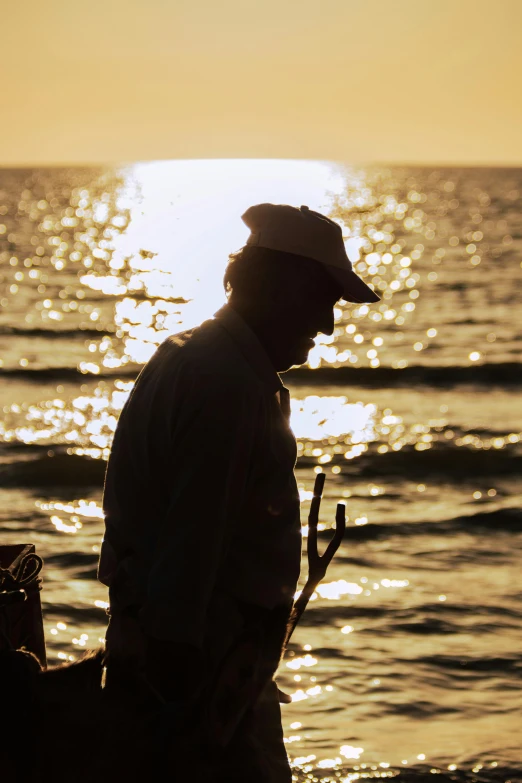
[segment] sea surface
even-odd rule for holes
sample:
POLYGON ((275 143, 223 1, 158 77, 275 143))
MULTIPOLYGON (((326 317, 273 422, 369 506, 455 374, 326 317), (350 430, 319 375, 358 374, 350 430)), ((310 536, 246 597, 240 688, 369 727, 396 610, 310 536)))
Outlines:
POLYGON ((319 336, 306 365, 282 376, 292 395, 292 425, 300 447, 296 472, 302 498, 303 582, 307 573, 306 538, 309 503, 316 472, 326 473, 319 545, 326 546, 338 502, 345 502, 348 521, 345 540, 294 634, 279 673, 279 684, 294 700, 282 708, 285 734, 296 780, 350 780, 398 775, 413 782, 433 774, 449 780, 522 781, 522 408, 520 394, 522 383, 522 169, 354 167, 335 162, 209 160, 142 163, 114 168, 0 170, 0 417, 1 543, 33 543, 44 559, 42 599, 49 664, 72 660, 103 643, 107 590, 95 580, 102 529, 101 493, 104 470, 118 416, 140 367, 165 337, 207 319, 226 301, 221 282, 228 254, 242 246, 248 233, 239 216, 250 204, 269 201, 320 208, 342 224, 347 248, 359 274, 380 291, 382 302, 369 307, 339 302, 334 337, 319 336))

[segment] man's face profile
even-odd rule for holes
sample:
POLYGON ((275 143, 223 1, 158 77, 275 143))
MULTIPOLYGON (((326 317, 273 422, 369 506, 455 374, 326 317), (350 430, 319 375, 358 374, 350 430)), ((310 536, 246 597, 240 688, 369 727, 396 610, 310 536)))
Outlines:
POLYGON ((311 258, 255 248, 247 250, 247 257, 234 262, 228 279, 231 289, 229 301, 253 329, 266 351, 277 372, 282 372, 306 362, 310 351, 318 334, 332 335, 334 328, 334 306, 343 294, 342 286, 328 273, 323 264, 311 258))
POLYGON ((314 346, 314 339, 319 334, 332 335, 334 330, 334 306, 342 295, 342 290, 338 283, 330 276, 320 263, 310 260, 309 264, 303 265, 301 273, 281 301, 281 305, 274 313, 274 326, 279 334, 279 340, 274 344, 275 352, 276 369, 281 372, 293 366, 303 365, 307 360, 309 352, 314 346))

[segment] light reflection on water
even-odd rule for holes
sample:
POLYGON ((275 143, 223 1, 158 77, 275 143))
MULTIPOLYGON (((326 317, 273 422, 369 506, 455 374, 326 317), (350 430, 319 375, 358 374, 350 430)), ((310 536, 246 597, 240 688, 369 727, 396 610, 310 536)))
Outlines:
MULTIPOLYGON (((334 163, 306 161, 174 161, 133 165, 117 171, 73 175, 69 172, 36 172, 13 202, 7 187, 0 210, 0 244, 5 286, 2 303, 8 324, 26 328, 71 328, 94 333, 87 348, 91 356, 83 360, 83 371, 94 373, 146 360, 166 334, 196 325, 214 312, 225 301, 221 280, 228 253, 243 245, 247 231, 238 216, 249 204, 264 200, 307 204, 330 213, 342 225, 347 247, 358 273, 378 290, 383 300, 373 308, 340 303, 336 310, 336 329, 332 339, 319 335, 309 357, 309 366, 404 367, 413 363, 448 363, 445 345, 450 341, 454 360, 463 365, 485 362, 491 356, 515 351, 515 333, 502 329, 501 347, 494 322, 480 327, 467 317, 482 306, 493 285, 508 292, 514 270, 505 268, 502 282, 492 274, 494 267, 479 265, 480 260, 510 259, 516 252, 518 238, 509 234, 507 220, 489 220, 498 199, 498 184, 491 180, 494 202, 484 186, 471 188, 459 172, 432 171, 429 175, 407 178, 388 171, 357 170, 334 163), (459 311, 467 328, 457 331, 468 338, 455 355, 455 330, 441 320, 431 299, 417 312, 423 295, 430 290, 444 296, 446 305, 459 311), (463 297, 457 281, 465 263, 478 285, 463 297), (452 236, 452 220, 459 220, 459 234, 452 236), (410 329, 413 339, 405 352, 404 339, 410 329)), ((502 196, 508 210, 521 196, 507 180, 502 196)), ((19 367, 39 366, 39 355, 17 356, 19 367)), ((6 367, 15 359, 8 350, 1 358, 6 367)))
MULTIPOLYGON (((22 318, 27 326, 50 323, 77 324, 82 328, 109 332, 88 344, 93 357, 83 363, 82 370, 98 375, 101 367, 115 369, 130 362, 145 362, 167 334, 196 325, 216 311, 225 300, 221 281, 227 254, 244 244, 248 231, 238 216, 251 204, 265 200, 286 203, 302 203, 332 213, 342 226, 347 248, 360 276, 372 282, 383 297, 377 308, 340 304, 336 309, 336 333, 333 338, 319 336, 309 358, 309 366, 349 364, 378 367, 386 336, 362 330, 363 323, 403 325, 415 310, 419 277, 411 268, 422 256, 424 246, 419 242, 408 256, 404 252, 405 241, 396 234, 427 231, 421 216, 409 217, 417 198, 415 190, 402 201, 392 196, 377 197, 365 174, 331 163, 292 161, 177 161, 168 163, 139 164, 95 180, 91 187, 74 187, 66 198, 64 189, 55 191, 41 174, 15 207, 41 239, 35 251, 6 219, 5 232, 20 252, 9 257, 7 306, 28 296, 30 306, 22 318)), ((22 357, 23 367, 32 365, 30 358, 22 357)))
MULTIPOLYGON (((346 396, 321 396, 314 394, 300 399, 293 398, 291 420, 298 444, 298 452, 301 463, 313 463, 320 469, 327 466, 335 474, 341 473, 343 462, 358 458, 374 444, 379 455, 412 446, 416 451, 424 451, 450 443, 457 448, 477 450, 499 450, 519 444, 522 438, 522 432, 508 432, 487 437, 484 433, 463 432, 449 426, 446 418, 442 416, 427 423, 417 422, 405 425, 401 417, 393 414, 391 408, 379 409, 374 403, 350 402, 346 396)), ((119 416, 133 386, 133 381, 117 381, 111 382, 100 381, 91 394, 82 394, 69 400, 57 398, 30 405, 15 403, 4 408, 4 419, 0 424, 0 436, 5 443, 68 445, 67 453, 107 459, 119 416)), ((372 494, 379 494, 378 487, 372 494)))

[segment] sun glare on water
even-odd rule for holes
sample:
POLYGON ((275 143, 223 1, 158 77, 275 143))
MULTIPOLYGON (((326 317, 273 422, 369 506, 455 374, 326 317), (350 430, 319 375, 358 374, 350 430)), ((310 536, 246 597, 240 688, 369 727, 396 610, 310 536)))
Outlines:
POLYGON ((249 231, 239 217, 251 205, 264 202, 287 203, 299 206, 304 203, 316 210, 328 210, 332 194, 341 192, 345 179, 338 164, 314 161, 262 160, 189 160, 184 161, 164 161, 136 164, 124 172, 126 185, 119 197, 119 206, 122 210, 130 208, 133 216, 126 231, 117 238, 112 262, 117 265, 135 253, 138 246, 147 251, 147 257, 142 263, 142 274, 148 272, 147 287, 153 295, 160 296, 170 289, 170 295, 182 295, 192 305, 184 307, 182 327, 189 328, 208 317, 225 302, 221 280, 228 255, 243 246, 249 231))

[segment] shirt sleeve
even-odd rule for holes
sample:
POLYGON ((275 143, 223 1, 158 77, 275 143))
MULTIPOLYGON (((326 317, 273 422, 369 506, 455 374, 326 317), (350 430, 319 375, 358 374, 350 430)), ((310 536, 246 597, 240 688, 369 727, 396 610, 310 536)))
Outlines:
POLYGON ((255 442, 259 435, 261 406, 259 398, 231 379, 206 379, 195 376, 183 384, 185 391, 183 399, 177 401, 173 409, 172 438, 168 469, 170 480, 168 510, 158 526, 155 550, 147 587, 146 601, 140 617, 144 631, 155 638, 189 643, 201 649, 204 637, 206 613, 219 570, 244 504, 255 442))

